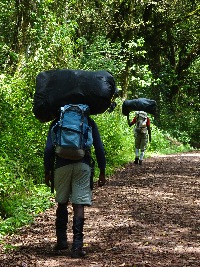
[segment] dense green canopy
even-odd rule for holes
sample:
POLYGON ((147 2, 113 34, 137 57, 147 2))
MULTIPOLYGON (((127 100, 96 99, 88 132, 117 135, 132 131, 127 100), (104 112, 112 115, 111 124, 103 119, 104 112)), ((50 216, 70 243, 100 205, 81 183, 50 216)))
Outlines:
POLYGON ((105 1, 95 0, 89 1, 85 0, 81 1, 55 1, 49 0, 37 1, 17 0, 13 1, 3 0, 1 4, 0 18, 1 26, 0 53, 1 72, 13 74, 17 72, 23 73, 27 81, 29 93, 33 94, 33 85, 35 74, 42 70, 53 68, 106 69, 114 74, 121 89, 121 96, 125 98, 132 98, 136 95, 149 97, 155 99, 158 104, 158 112, 156 118, 156 124, 166 129, 171 128, 175 123, 174 118, 187 118, 189 112, 190 121, 189 125, 184 121, 179 121, 180 130, 188 132, 196 145, 195 135, 199 129, 193 129, 192 121, 198 119, 196 115, 199 107, 199 53, 200 49, 199 38, 199 15, 200 7, 198 1, 165 1, 151 1, 147 0, 143 1, 131 0, 122 1, 109 0, 105 1))

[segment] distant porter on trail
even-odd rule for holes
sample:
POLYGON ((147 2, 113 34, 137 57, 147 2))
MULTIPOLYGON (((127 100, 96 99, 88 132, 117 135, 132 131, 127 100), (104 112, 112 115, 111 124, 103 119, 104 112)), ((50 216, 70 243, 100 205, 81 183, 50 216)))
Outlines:
POLYGON ((134 163, 137 164, 142 165, 146 148, 147 148, 148 141, 151 142, 151 137, 150 120, 148 116, 147 117, 147 112, 152 114, 154 115, 156 111, 156 102, 153 100, 148 99, 144 98, 135 98, 137 99, 129 100, 125 100, 123 103, 122 107, 122 111, 123 115, 127 116, 127 121, 129 126, 135 125, 134 131, 135 145, 135 158, 134 163), (129 113, 133 111, 136 111, 134 118, 130 122, 129 113))
POLYGON ((145 151, 147 147, 148 141, 151 142, 151 135, 150 124, 150 120, 147 116, 147 113, 143 111, 138 111, 132 121, 130 121, 129 116, 129 114, 127 117, 128 123, 130 127, 133 125, 135 125, 134 131, 135 143, 135 158, 134 163, 137 164, 142 165, 143 160, 145 151))

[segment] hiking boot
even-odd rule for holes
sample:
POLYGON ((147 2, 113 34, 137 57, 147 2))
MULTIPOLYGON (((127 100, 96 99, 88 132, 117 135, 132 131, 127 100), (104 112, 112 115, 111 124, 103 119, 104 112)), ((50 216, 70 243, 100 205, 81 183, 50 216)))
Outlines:
POLYGON ((139 165, 142 165, 142 160, 139 160, 139 165))
POLYGON ((86 252, 81 249, 83 248, 76 248, 78 249, 73 249, 71 253, 71 258, 81 258, 86 256, 86 252))
POLYGON ((68 249, 68 246, 67 241, 63 241, 65 240, 61 241, 57 241, 57 243, 54 247, 54 250, 64 250, 68 249))
POLYGON ((83 234, 84 218, 78 217, 73 217, 73 228, 72 226, 73 232, 73 241, 71 255, 72 258, 81 258, 85 256, 86 254, 86 252, 82 250, 83 246, 83 234))
POLYGON ((54 250, 64 250, 68 248, 67 239, 67 230, 68 216, 68 212, 66 204, 62 204, 58 203, 58 206, 56 212, 56 223, 55 221, 56 231, 57 243, 54 247, 54 250))
POLYGON ((135 157, 134 164, 138 164, 139 160, 139 158, 137 157, 135 157))

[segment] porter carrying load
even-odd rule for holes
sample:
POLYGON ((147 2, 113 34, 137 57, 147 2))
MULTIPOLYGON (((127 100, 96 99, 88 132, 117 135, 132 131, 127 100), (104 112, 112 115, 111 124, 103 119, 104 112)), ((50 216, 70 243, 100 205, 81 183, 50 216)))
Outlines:
POLYGON ((60 69, 56 70, 50 70, 41 72, 37 75, 36 80, 36 90, 34 95, 34 99, 33 112, 36 118, 42 122, 47 122, 53 119, 58 116, 59 108, 67 104, 85 104, 89 106, 91 115, 101 114, 107 110, 110 106, 112 102, 114 96, 117 91, 115 84, 114 78, 111 73, 103 70, 99 71, 73 70, 65 69, 60 69))

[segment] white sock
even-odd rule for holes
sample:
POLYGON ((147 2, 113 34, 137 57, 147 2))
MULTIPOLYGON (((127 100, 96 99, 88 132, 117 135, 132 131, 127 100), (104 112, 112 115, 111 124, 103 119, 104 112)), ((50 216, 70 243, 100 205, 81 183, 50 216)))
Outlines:
POLYGON ((144 152, 141 152, 140 156, 140 160, 143 160, 144 154, 144 152))

